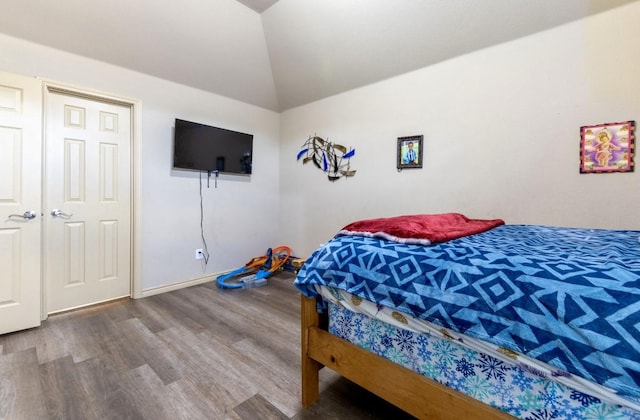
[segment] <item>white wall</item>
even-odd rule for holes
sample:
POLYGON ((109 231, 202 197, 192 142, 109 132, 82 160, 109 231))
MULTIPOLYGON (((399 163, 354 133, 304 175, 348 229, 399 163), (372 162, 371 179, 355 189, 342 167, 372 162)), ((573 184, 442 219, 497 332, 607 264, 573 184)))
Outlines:
POLYGON ((251 257, 263 254, 268 246, 279 245, 278 219, 279 209, 278 161, 279 117, 277 113, 208 93, 0 34, 0 70, 31 76, 37 76, 63 84, 142 101, 142 201, 140 207, 142 211, 142 289, 147 290, 209 275, 244 265, 251 257), (173 126, 175 117, 254 134, 253 174, 249 177, 221 175, 216 190, 212 177, 210 189, 206 187, 206 175, 203 190, 205 215, 204 220, 205 235, 211 256, 206 272, 194 256, 194 250, 202 247, 200 236, 200 205, 198 172, 172 171, 173 126))
POLYGON ((637 77, 640 66, 640 29, 635 18, 640 15, 640 3, 635 3, 568 25, 454 59, 424 69, 284 112, 281 117, 280 179, 282 240, 292 245, 299 255, 306 255, 350 221, 364 218, 416 213, 461 212, 476 218, 503 218, 508 223, 542 224, 583 227, 640 229, 640 173, 579 174, 579 132, 582 125, 640 119, 640 84, 637 77), (330 183, 324 174, 310 164, 303 165, 294 158, 305 140, 313 134, 357 150, 351 166, 358 171, 355 177, 330 183), (396 137, 424 134, 424 168, 396 171, 396 137))

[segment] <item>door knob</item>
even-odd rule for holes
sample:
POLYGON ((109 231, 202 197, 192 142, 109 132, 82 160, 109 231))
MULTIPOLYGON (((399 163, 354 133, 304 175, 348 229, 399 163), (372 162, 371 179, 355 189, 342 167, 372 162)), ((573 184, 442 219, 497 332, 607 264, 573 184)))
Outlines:
POLYGON ((25 219, 23 220, 31 220, 35 218, 36 217, 36 213, 32 211, 27 211, 22 214, 23 215, 17 214, 12 214, 7 217, 11 218, 18 217, 25 219))
POLYGON ((50 212, 51 216, 56 217, 69 218, 73 216, 73 214, 72 213, 68 214, 59 209, 54 209, 50 212))

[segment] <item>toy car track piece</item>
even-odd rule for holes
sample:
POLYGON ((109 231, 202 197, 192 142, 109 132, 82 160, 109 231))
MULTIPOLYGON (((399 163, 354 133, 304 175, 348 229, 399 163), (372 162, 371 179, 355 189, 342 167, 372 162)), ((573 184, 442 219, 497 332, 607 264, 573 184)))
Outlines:
POLYGON ((291 249, 286 246, 281 246, 268 249, 266 255, 252 258, 245 266, 221 275, 217 277, 216 281, 219 288, 227 289, 228 288, 237 288, 254 287, 265 284, 265 279, 269 277, 283 265, 288 260, 291 255, 291 249))

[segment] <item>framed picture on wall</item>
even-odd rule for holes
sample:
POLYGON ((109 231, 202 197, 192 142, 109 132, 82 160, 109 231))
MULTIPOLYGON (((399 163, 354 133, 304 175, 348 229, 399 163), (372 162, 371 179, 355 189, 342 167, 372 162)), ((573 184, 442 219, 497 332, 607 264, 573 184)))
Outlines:
POLYGON ((632 172, 634 168, 634 157, 635 121, 626 121, 623 122, 584 126, 581 127, 580 156, 580 173, 588 173, 632 172))
POLYGON ((399 137, 397 140, 397 167, 399 171, 406 168, 422 168, 423 150, 423 135, 416 135, 414 136, 399 137))

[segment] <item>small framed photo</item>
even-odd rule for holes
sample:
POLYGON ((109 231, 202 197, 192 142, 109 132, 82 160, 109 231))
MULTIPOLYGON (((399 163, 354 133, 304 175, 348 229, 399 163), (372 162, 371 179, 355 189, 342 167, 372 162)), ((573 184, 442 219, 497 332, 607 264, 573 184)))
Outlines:
POLYGON ((422 168, 423 152, 423 135, 414 135, 416 136, 399 137, 397 140, 397 169, 399 170, 407 168, 422 168))
POLYGON ((631 172, 634 168, 634 159, 635 121, 620 122, 586 126, 581 127, 580 154, 580 173, 599 173, 622 172, 631 172))

